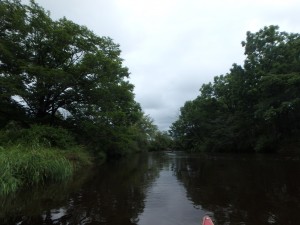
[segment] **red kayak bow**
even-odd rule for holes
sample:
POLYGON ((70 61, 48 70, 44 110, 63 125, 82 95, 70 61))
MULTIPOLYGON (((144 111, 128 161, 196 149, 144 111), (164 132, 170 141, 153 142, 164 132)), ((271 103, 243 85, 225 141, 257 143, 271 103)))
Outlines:
POLYGON ((210 217, 208 216, 204 216, 203 219, 202 225, 214 225, 210 217))

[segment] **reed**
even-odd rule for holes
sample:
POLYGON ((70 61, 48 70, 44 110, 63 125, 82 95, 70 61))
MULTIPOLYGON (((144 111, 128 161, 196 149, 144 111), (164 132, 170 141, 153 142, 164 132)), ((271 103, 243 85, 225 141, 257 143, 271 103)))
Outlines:
POLYGON ((91 154, 81 146, 73 146, 75 147, 71 147, 67 150, 63 150, 61 151, 64 155, 65 158, 70 161, 75 169, 78 169, 82 167, 92 165, 95 160, 95 158, 91 156, 91 154))
POLYGON ((0 168, 1 166, 0 175, 0 195, 7 195, 12 192, 14 192, 17 190, 20 185, 20 181, 19 180, 12 176, 10 168, 11 166, 7 163, 3 163, 3 159, 4 160, 6 159, 0 154, 1 159, 0 160, 0 168))
MULTIPOLYGON (((76 167, 80 164, 84 164, 88 163, 88 157, 83 153, 79 153, 84 156, 76 156, 77 162, 72 162, 66 158, 66 155, 71 153, 48 148, 36 148, 34 147, 26 148, 19 145, 0 149, 0 195, 6 195, 16 191, 20 188, 25 186, 42 185, 49 182, 61 182, 71 178, 76 167)), ((71 154, 76 155, 76 151, 71 154)))

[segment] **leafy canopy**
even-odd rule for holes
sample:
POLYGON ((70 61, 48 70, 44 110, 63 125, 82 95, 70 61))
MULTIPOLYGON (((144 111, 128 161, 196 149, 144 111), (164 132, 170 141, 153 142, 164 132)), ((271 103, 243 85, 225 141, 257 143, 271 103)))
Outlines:
POLYGON ((195 100, 189 101, 181 108, 178 120, 174 122, 171 128, 171 132, 176 141, 178 148, 200 151, 235 151, 240 152, 263 151, 273 152, 279 150, 285 150, 293 146, 300 146, 299 140, 300 130, 300 55, 300 34, 280 32, 278 26, 268 26, 254 33, 247 32, 246 41, 241 42, 245 50, 246 59, 243 66, 233 64, 230 72, 225 75, 216 76, 213 83, 204 84, 200 90, 200 94, 195 100))
POLYGON ((55 21, 51 19, 50 14, 33 1, 28 5, 24 5, 18 0, 2 0, 0 4, 0 120, 2 128, 12 119, 30 125, 37 123, 62 126, 76 134, 76 140, 88 146, 95 151, 113 152, 121 155, 125 152, 139 149, 142 143, 149 140, 150 131, 144 129, 144 125, 150 123, 149 127, 154 126, 143 113, 139 104, 134 100, 133 85, 128 82, 129 73, 128 68, 124 67, 120 54, 119 45, 115 44, 110 37, 99 37, 87 28, 64 18, 55 21))

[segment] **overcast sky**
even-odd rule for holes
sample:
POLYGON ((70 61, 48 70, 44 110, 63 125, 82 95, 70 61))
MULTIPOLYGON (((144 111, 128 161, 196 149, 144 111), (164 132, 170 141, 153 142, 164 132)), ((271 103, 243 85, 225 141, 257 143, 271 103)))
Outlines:
MULTIPOLYGON (((135 86, 136 101, 140 103, 145 113, 150 115, 161 130, 167 130, 171 123, 175 121, 179 114, 179 110, 185 101, 194 99, 199 93, 199 89, 202 84, 212 81, 214 76, 227 73, 233 63, 243 64, 244 56, 244 51, 240 43, 245 39, 247 31, 255 32, 267 25, 279 25, 281 31, 300 33, 300 0, 295 0, 35 0, 38 4, 51 12, 51 16, 55 20, 64 16, 78 24, 86 26, 100 36, 110 36, 114 42, 120 44, 124 65, 128 67, 131 74, 130 80, 135 86)), ((29 0, 23 0, 25 4, 29 0)))

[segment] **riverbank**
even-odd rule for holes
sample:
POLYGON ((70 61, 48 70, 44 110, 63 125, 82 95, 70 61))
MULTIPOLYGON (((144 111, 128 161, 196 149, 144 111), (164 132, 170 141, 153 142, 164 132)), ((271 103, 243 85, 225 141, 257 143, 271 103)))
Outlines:
POLYGON ((82 167, 88 165, 92 165, 92 159, 88 152, 77 146, 71 148, 67 150, 63 150, 56 148, 37 146, 28 147, 20 145, 12 145, 14 146, 0 147, 0 195, 8 195, 26 187, 44 185, 48 183, 63 182, 71 179, 75 172, 82 167))

